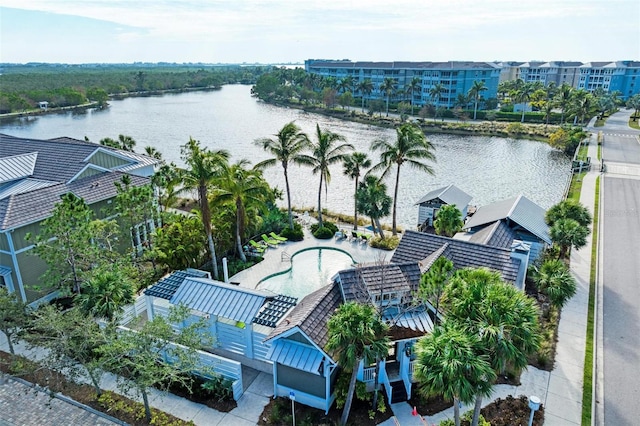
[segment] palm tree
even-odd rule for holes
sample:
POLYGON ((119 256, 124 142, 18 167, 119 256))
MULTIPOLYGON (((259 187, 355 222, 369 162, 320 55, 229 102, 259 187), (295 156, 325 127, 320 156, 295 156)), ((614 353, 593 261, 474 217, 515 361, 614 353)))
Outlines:
POLYGON ((371 162, 366 153, 359 152, 355 152, 346 156, 344 160, 343 169, 344 174, 355 181, 354 198, 354 230, 358 230, 358 211, 356 199, 356 195, 358 188, 359 179, 363 170, 371 166, 371 162))
POLYGON ((322 131, 317 123, 316 130, 316 141, 310 141, 309 146, 312 155, 299 155, 299 163, 311 166, 313 174, 320 174, 320 179, 318 197, 318 215, 319 227, 323 227, 321 197, 322 189, 324 184, 326 194, 331 177, 329 167, 334 164, 344 161, 348 151, 354 149, 353 145, 347 143, 343 143, 336 146, 337 142, 342 142, 346 140, 345 136, 329 131, 322 131))
POLYGON ((550 117, 552 110, 554 106, 554 102, 553 101, 557 93, 558 89, 555 82, 551 82, 545 86, 543 90, 545 91, 546 98, 543 110, 545 112, 546 122, 547 126, 549 123, 550 117))
POLYGON ((577 221, 582 226, 588 227, 592 222, 592 218, 589 210, 580 203, 572 199, 567 199, 556 204, 547 210, 545 217, 545 221, 549 226, 553 226, 556 221, 562 219, 572 219, 577 221))
POLYGON ((235 213, 236 218, 235 237, 235 244, 237 253, 243 262, 247 262, 242 246, 242 239, 245 235, 246 220, 248 208, 261 212, 266 210, 266 202, 271 194, 270 188, 267 183, 263 178, 260 170, 255 168, 251 169, 246 168, 249 164, 249 160, 243 159, 228 167, 223 175, 216 179, 216 184, 217 188, 214 193, 212 199, 212 204, 228 204, 235 213))
POLYGON ((362 112, 364 112, 364 108, 365 96, 367 96, 371 94, 373 90, 373 84, 371 80, 369 79, 364 79, 364 80, 358 83, 356 87, 356 90, 360 92, 361 96, 361 102, 362 112))
POLYGON ((421 161, 422 160, 435 162, 434 147, 427 139, 422 130, 414 124, 410 123, 405 123, 396 129, 397 137, 395 143, 391 143, 386 140, 377 140, 372 143, 371 150, 376 151, 380 151, 380 162, 373 167, 371 171, 383 170, 381 179, 388 175, 393 167, 396 166, 396 178, 393 202, 393 208, 392 231, 394 236, 397 235, 397 205, 399 182, 401 166, 405 163, 415 169, 433 175, 434 171, 430 166, 421 161))
POLYGON ((421 84, 421 79, 417 77, 413 77, 411 81, 407 84, 406 88, 408 92, 409 92, 411 96, 410 100, 411 106, 411 114, 413 117, 414 111, 414 91, 420 88, 421 84))
POLYGON ((362 183, 360 183, 356 193, 356 210, 370 217, 372 224, 374 233, 377 232, 381 239, 385 238, 383 230, 380 224, 380 218, 387 216, 390 212, 391 205, 392 201, 391 197, 387 195, 387 186, 379 179, 373 175, 367 175, 362 183))
MULTIPOLYGON (((479 336, 483 353, 487 355, 492 368, 501 374, 505 374, 507 364, 518 371, 527 366, 529 354, 534 352, 539 347, 538 310, 534 301, 512 285, 504 282, 500 277, 499 273, 490 271, 485 268, 459 270, 445 290, 444 298, 447 304, 447 319, 452 319, 462 325, 469 333, 479 336)), ((477 394, 473 425, 477 424, 483 395, 477 394)))
POLYGON ((136 142, 132 137, 120 134, 118 137, 119 144, 121 149, 126 151, 133 152, 136 144, 136 142))
POLYGON ((340 424, 346 425, 349 414, 354 393, 358 369, 360 362, 365 359, 370 360, 385 358, 388 354, 388 347, 389 339, 387 335, 388 327, 381 319, 373 306, 353 302, 349 302, 340 306, 328 321, 328 340, 326 348, 344 369, 351 372, 351 378, 340 424))
POLYGON ((515 97, 518 102, 523 104, 522 109, 521 123, 523 123, 525 118, 526 106, 530 100, 531 96, 535 91, 535 87, 532 84, 526 83, 520 87, 515 94, 515 97))
POLYGON ((562 113, 561 114, 561 124, 565 123, 564 122, 566 112, 570 107, 574 89, 567 83, 563 83, 560 87, 556 95, 556 100, 558 105, 561 109, 562 113))
POLYGON ((218 269, 216 256, 211 227, 211 216, 208 197, 208 188, 215 178, 219 177, 224 171, 228 165, 229 153, 225 150, 210 151, 206 148, 201 147, 200 142, 191 138, 188 143, 181 147, 181 153, 183 161, 187 164, 187 169, 182 173, 184 189, 189 190, 197 190, 202 222, 207 239, 212 263, 212 270, 215 279, 218 279, 218 269))
POLYGON ((116 265, 109 264, 103 265, 93 270, 90 277, 85 283, 83 289, 83 293, 75 296, 81 310, 85 313, 97 318, 104 319, 112 323, 117 317, 124 306, 134 301, 134 284, 130 277, 125 273, 126 269, 123 269, 123 265, 116 265))
POLYGON ((627 100, 626 106, 629 108, 633 108, 634 110, 634 114, 632 114, 632 119, 633 121, 637 121, 640 114, 640 94, 636 94, 631 97, 627 100))
POLYGON ((290 229, 294 228, 291 201, 291 195, 289 183, 288 170, 289 163, 302 164, 299 159, 301 152, 305 150, 309 145, 309 137, 293 122, 289 122, 275 135, 275 139, 266 138, 258 139, 254 143, 273 155, 273 158, 258 163, 255 167, 259 169, 276 165, 278 161, 282 166, 284 173, 287 198, 288 207, 289 225, 290 229))
POLYGON ((471 88, 468 93, 469 97, 474 99, 474 115, 473 119, 476 120, 477 112, 477 108, 479 99, 482 92, 488 90, 488 88, 484 81, 475 80, 471 88))
POLYGON ((426 397, 441 395, 446 400, 453 401, 455 426, 460 426, 460 403, 471 403, 478 394, 490 396, 493 382, 496 376, 488 361, 487 355, 482 354, 482 346, 477 336, 458 326, 452 321, 448 320, 440 326, 435 328, 432 333, 418 340, 416 347, 417 358, 413 377, 418 381, 419 391, 426 397))
POLYGON ((566 258, 569 250, 572 246, 579 249, 586 245, 586 238, 590 232, 588 227, 580 225, 580 223, 573 219, 568 218, 555 221, 554 225, 550 227, 549 232, 552 241, 560 246, 559 257, 561 259, 566 258))
MULTIPOLYGON (((436 109, 437 109, 440 102, 440 98, 445 89, 444 85, 437 83, 429 90, 429 94, 431 98, 435 101, 435 105, 436 109)), ((434 114, 434 122, 436 118, 437 114, 434 114)))
POLYGON ((461 230, 463 225, 462 214, 455 205, 445 205, 439 209, 436 220, 434 222, 435 231, 439 235, 443 235, 449 237, 451 237, 461 230))
POLYGON ((338 89, 343 93, 348 92, 346 91, 352 92, 353 82, 353 77, 351 76, 347 76, 343 78, 338 82, 338 89))
POLYGON ((565 304, 577 292, 577 284, 575 279, 571 274, 563 261, 555 259, 545 261, 538 269, 536 266, 533 278, 539 290, 547 295, 555 307, 562 308, 565 304))
POLYGON ((385 77, 383 82, 378 89, 385 94, 386 98, 386 115, 388 118, 390 96, 392 95, 396 88, 396 81, 390 77, 385 77))

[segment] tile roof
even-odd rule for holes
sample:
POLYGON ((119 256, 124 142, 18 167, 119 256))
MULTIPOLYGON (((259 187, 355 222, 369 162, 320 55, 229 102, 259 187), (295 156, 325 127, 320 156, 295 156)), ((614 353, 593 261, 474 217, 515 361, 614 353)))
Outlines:
POLYGON ((351 269, 339 271, 338 276, 345 302, 356 301, 363 303, 371 302, 373 296, 382 292, 402 292, 406 293, 417 290, 421 276, 420 269, 417 262, 408 262, 410 263, 398 264, 389 263, 380 265, 358 266, 351 269))
POLYGON ((472 197, 454 185, 452 183, 451 185, 433 190, 421 198, 416 204, 417 205, 438 198, 448 205, 455 205, 462 210, 472 201, 472 197))
POLYGON ((545 210, 524 196, 519 194, 519 196, 504 200, 495 203, 480 207, 476 212, 464 225, 464 229, 470 229, 489 224, 499 220, 507 219, 525 229, 547 243, 551 245, 551 239, 548 232, 548 226, 545 221, 545 210))
POLYGON ((485 267, 500 272, 505 281, 516 282, 521 260, 512 258, 510 249, 495 247, 429 234, 406 230, 391 260, 392 263, 404 263, 421 261, 428 257, 448 243, 448 247, 444 250, 443 255, 453 261, 455 270, 467 267, 485 267))
POLYGON ((513 240, 517 238, 516 234, 508 225, 505 221, 500 220, 484 227, 473 233, 468 241, 476 243, 505 248, 510 248, 513 240))
POLYGON ((266 340, 271 340, 285 332, 297 327, 320 348, 324 349, 328 340, 328 328, 327 324, 332 314, 343 302, 339 286, 336 282, 319 289, 303 298, 298 304, 284 320, 280 322, 266 340))
POLYGON ((144 295, 170 300, 186 277, 202 278, 209 277, 208 272, 192 269, 176 271, 164 277, 156 283, 144 291, 144 295))
MULTIPOLYGON (((60 183, 28 192, 12 195, 0 200, 0 230, 4 230, 14 228, 38 221, 49 217, 56 204, 60 202, 60 197, 64 194, 71 192, 80 197, 89 205, 115 197, 117 190, 115 183, 119 181, 124 174, 119 172, 112 172, 92 176, 74 181, 69 184, 60 183)), ((148 178, 131 175, 132 185, 140 186, 150 183, 148 178)))

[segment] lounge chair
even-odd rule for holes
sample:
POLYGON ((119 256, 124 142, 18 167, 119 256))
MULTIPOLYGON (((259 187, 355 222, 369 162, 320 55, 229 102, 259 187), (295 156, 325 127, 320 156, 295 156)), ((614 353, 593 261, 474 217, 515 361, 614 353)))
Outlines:
POLYGON ((355 231, 351 231, 351 239, 349 240, 357 240, 355 241, 359 240, 359 235, 360 233, 355 231))
POLYGON ((275 240, 282 242, 284 242, 288 241, 288 239, 279 235, 275 234, 275 232, 272 232, 268 235, 275 240))
POLYGON ((252 249, 261 254, 262 252, 263 254, 266 249, 266 247, 262 244, 256 242, 252 240, 250 240, 249 243, 252 249))
POLYGON ((261 237, 266 244, 273 247, 279 246, 277 245, 280 244, 280 241, 270 238, 265 234, 262 234, 261 237))

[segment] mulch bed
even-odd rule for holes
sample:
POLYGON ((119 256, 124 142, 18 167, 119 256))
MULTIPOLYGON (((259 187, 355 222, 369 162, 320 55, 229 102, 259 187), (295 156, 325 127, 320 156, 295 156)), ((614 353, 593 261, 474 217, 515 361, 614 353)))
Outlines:
MULTIPOLYGON (((333 405, 328 414, 325 415, 324 411, 320 410, 297 403, 295 404, 296 424, 301 425, 324 425, 331 426, 338 425, 342 413, 342 409, 338 409, 333 405)), ((291 405, 291 400, 282 397, 275 399, 271 399, 261 415, 258 424, 262 426, 289 426, 292 424, 291 405)), ((349 425, 375 425, 383 422, 393 416, 391 408, 386 403, 386 397, 384 392, 380 392, 379 398, 384 398, 386 409, 384 413, 377 412, 372 420, 369 416, 369 410, 371 410, 371 402, 360 401, 354 398, 347 423, 349 425)))
MULTIPOLYGON (((144 410, 143 405, 126 397, 113 392, 107 391, 103 393, 107 402, 103 404, 98 400, 94 386, 72 382, 67 377, 60 373, 38 365, 24 357, 17 356, 13 362, 9 353, 0 351, 0 371, 38 385, 56 393, 61 393, 74 400, 125 422, 133 426, 144 426, 152 424, 170 424, 176 426, 193 425, 193 422, 188 422, 156 409, 152 408, 152 423, 148 423, 144 418, 144 410), (16 373, 16 364, 20 371, 16 373)), ((235 400, 231 408, 228 404, 221 407, 217 404, 217 400, 210 404, 204 401, 193 401, 202 403, 219 410, 225 409, 229 411, 235 407, 235 400)), ((178 395, 186 398, 188 395, 178 395)))
MULTIPOLYGON (((521 396, 517 398, 508 396, 504 399, 499 399, 482 409, 481 412, 485 419, 490 422, 492 426, 527 426, 531 411, 528 406, 528 401, 526 396, 521 396)), ((542 426, 544 422, 544 406, 541 405, 539 410, 535 412, 533 426, 542 426)))

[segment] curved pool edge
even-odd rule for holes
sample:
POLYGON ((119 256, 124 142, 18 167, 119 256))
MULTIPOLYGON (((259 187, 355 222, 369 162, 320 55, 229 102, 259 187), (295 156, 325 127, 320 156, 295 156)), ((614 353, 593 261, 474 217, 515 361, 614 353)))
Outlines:
POLYGON ((356 265, 358 262, 354 258, 352 254, 345 250, 339 248, 326 246, 316 246, 314 247, 308 247, 297 251, 290 256, 290 266, 284 270, 273 273, 266 276, 259 280, 253 289, 258 289, 259 286, 265 281, 271 278, 281 275, 285 274, 291 271, 293 267, 293 260, 295 256, 304 252, 314 250, 324 250, 322 249, 337 251, 347 255, 351 260, 353 265, 356 265))

